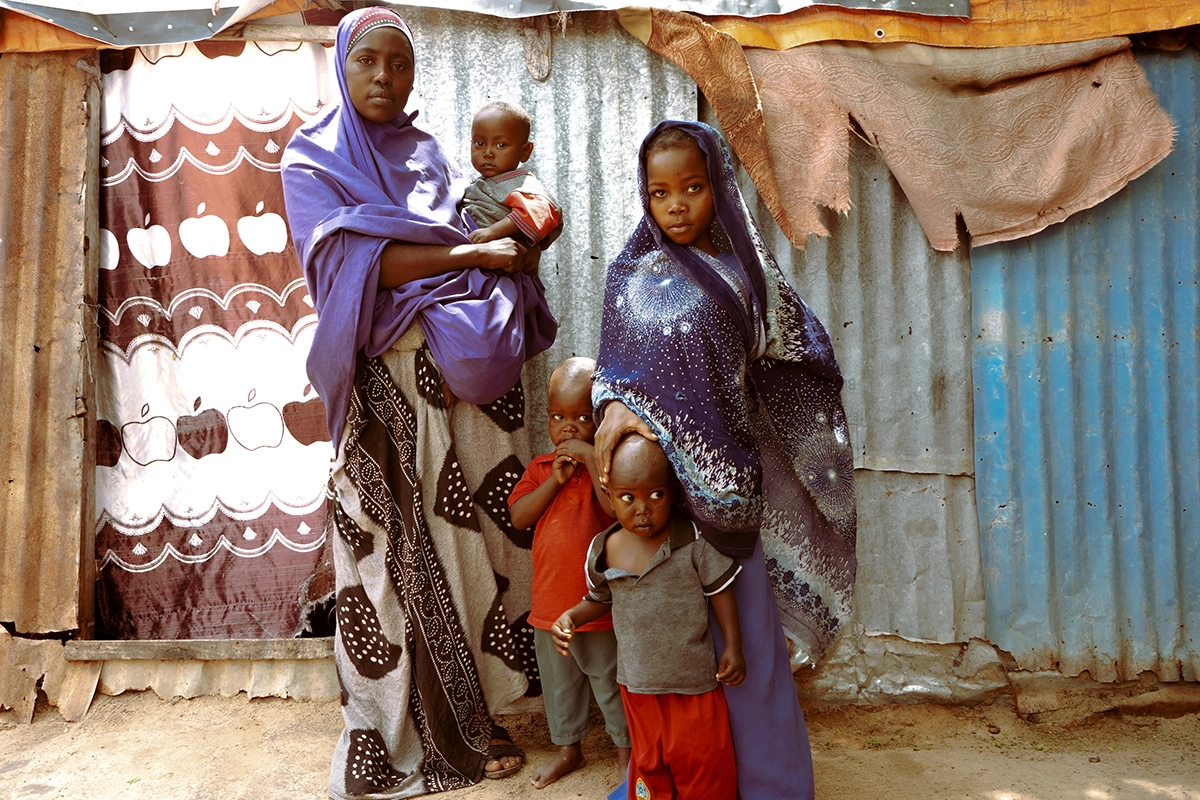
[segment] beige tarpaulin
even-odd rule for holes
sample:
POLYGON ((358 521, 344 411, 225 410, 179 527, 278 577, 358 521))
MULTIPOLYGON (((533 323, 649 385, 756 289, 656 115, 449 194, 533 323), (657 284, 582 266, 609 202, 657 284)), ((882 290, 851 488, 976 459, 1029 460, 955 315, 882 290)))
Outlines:
POLYGON ((947 49, 908 44, 884 45, 821 43, 780 51, 743 48, 731 37, 692 15, 653 11, 647 45, 681 66, 700 86, 767 205, 791 241, 802 248, 810 233, 826 234, 818 208, 849 209, 849 138, 853 124, 879 150, 909 199, 933 247, 951 251, 957 244, 956 215, 962 215, 976 245, 1026 236, 1104 200, 1168 154, 1174 132, 1123 37, 1068 44, 988 49, 947 49))

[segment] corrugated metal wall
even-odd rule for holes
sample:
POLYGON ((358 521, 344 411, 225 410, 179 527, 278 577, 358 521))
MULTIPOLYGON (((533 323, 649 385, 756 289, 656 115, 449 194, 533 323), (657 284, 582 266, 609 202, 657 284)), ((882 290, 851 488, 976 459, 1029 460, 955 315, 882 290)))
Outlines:
MULTIPOLYGON (((909 204, 877 152, 857 137, 850 137, 853 208, 845 215, 827 214, 828 238, 810 237, 805 252, 792 248, 743 172, 741 185, 785 274, 827 326, 846 380, 843 395, 855 450, 859 569, 856 583, 855 620, 868 630, 939 642, 961 642, 984 635, 984 603, 972 464, 971 321, 970 268, 966 247, 952 254, 932 250, 909 204)), ((714 122, 706 107, 703 119, 714 122)))
POLYGON ((426 123, 466 170, 470 171, 469 128, 474 111, 491 99, 520 101, 532 114, 534 150, 530 165, 563 208, 563 235, 542 255, 541 270, 549 304, 561 324, 557 341, 548 354, 535 359, 526 369, 525 386, 535 450, 549 449, 544 400, 549 368, 570 355, 596 355, 605 267, 618 254, 641 215, 636 182, 637 152, 642 138, 657 121, 666 118, 696 118, 698 91, 684 72, 631 37, 608 12, 575 13, 566 17, 566 30, 553 28, 550 74, 545 83, 533 80, 526 68, 522 22, 466 13, 411 8, 403 11, 417 41, 418 89, 424 93, 426 123))
POLYGON ((975 308, 975 410, 978 502, 986 580, 988 638, 1028 669, 1058 669, 1071 676, 1086 670, 1099 681, 1124 680, 1150 669, 1162 680, 1200 680, 1200 436, 1197 411, 1200 392, 1200 243, 1197 238, 1200 54, 1192 47, 1178 53, 1138 54, 1155 92, 1178 128, 1174 153, 1111 200, 1027 240, 971 251, 975 308))
POLYGON ((93 471, 94 453, 89 457, 87 444, 94 419, 91 370, 95 357, 96 246, 97 241, 98 69, 94 51, 4 55, 0 60, 0 405, 0 603, 0 618, 26 634, 79 628, 80 609, 90 619, 91 596, 80 597, 81 574, 86 582, 90 563, 81 563, 82 520, 91 515, 85 479, 93 471))

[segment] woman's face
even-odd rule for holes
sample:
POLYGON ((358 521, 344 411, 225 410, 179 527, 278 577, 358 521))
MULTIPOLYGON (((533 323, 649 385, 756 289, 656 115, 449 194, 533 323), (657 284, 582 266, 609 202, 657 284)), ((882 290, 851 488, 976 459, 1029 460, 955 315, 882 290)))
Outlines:
POLYGON ((357 43, 347 56, 345 67, 347 89, 352 105, 364 119, 375 122, 388 122, 402 114, 414 84, 413 50, 408 39, 400 29, 393 27, 381 27, 370 32, 357 43))
POLYGON ((674 243, 683 246, 693 246, 713 256, 718 254, 711 238, 710 227, 715 215, 713 198, 705 161, 698 146, 673 147, 651 153, 646 159, 647 188, 652 218, 665 235, 674 243))

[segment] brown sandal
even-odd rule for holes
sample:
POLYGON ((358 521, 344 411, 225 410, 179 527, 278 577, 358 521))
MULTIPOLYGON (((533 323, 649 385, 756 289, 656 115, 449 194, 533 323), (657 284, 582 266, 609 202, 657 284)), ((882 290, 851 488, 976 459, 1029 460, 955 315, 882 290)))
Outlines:
POLYGON ((526 754, 523 749, 511 741, 511 737, 503 727, 493 723, 492 738, 506 740, 502 742, 489 744, 485 752, 485 763, 494 760, 498 761, 502 758, 508 756, 516 756, 522 758, 521 762, 512 766, 490 771, 485 770, 483 776, 489 779, 499 779, 507 777, 521 770, 525 763, 526 754))

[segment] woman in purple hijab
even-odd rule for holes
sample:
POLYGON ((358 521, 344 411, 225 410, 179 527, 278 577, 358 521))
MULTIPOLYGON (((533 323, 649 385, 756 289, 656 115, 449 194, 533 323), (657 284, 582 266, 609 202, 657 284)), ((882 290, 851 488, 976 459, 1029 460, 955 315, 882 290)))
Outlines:
MULTIPOLYGON (((740 800, 812 800, 812 763, 806 727, 790 669, 793 661, 815 661, 850 614, 856 564, 856 518, 851 447, 840 395, 842 379, 829 336, 820 321, 783 277, 741 195, 725 141, 715 129, 696 121, 665 121, 649 132, 640 150, 639 175, 644 217, 607 273, 593 400, 601 419, 594 441, 603 482, 614 446, 626 432, 634 431, 661 443, 683 487, 689 511, 705 539, 743 567, 735 583, 747 677, 739 686, 724 686, 734 744, 740 800)), ((709 621, 718 655, 724 647, 720 627, 709 621)))
POLYGON ((399 798, 460 787, 519 771, 524 756, 491 717, 529 689, 524 663, 533 663, 528 624, 529 546, 511 526, 503 499, 525 441, 520 371, 525 361, 552 343, 556 329, 537 276, 523 273, 525 250, 511 239, 473 245, 455 208, 466 182, 433 136, 414 125, 416 112, 404 113, 415 75, 413 35, 395 11, 375 6, 349 14, 338 25, 335 63, 340 100, 295 134, 283 158, 283 181, 289 222, 319 319, 308 363, 309 376, 325 403, 336 454, 331 476, 331 551, 335 574, 337 629, 334 646, 345 726, 334 753, 329 785, 332 798, 399 798))

